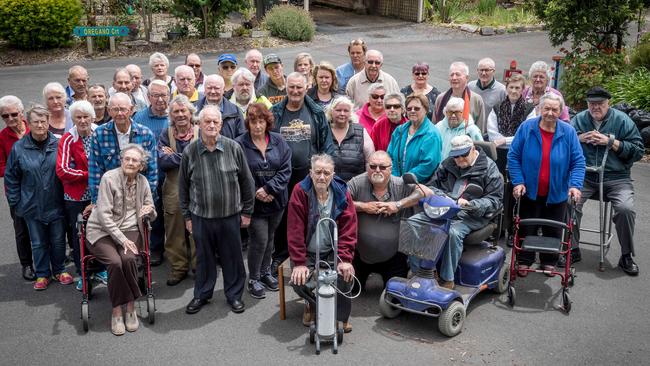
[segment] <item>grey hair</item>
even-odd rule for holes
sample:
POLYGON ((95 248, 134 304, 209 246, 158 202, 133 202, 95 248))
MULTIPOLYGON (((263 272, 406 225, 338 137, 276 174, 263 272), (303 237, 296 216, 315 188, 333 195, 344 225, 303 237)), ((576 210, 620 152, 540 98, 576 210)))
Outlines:
POLYGON ((469 68, 466 63, 459 61, 454 61, 456 62, 452 62, 449 68, 449 72, 451 73, 452 68, 461 68, 465 75, 468 76, 469 74, 469 68))
POLYGON ((312 155, 310 159, 311 165, 311 169, 314 169, 314 166, 319 162, 323 162, 326 164, 331 165, 334 170, 335 166, 335 163, 332 157, 329 155, 325 153, 320 153, 322 154, 316 154, 312 155))
POLYGON ((80 65, 75 65, 71 67, 70 67, 68 71, 68 77, 70 77, 74 72, 79 71, 83 71, 87 73, 85 74, 88 74, 87 69, 80 65))
POLYGON ((132 80, 131 73, 126 68, 122 67, 123 68, 118 68, 115 72, 113 76, 113 81, 114 83, 117 79, 118 74, 124 73, 129 76, 129 80, 132 80))
POLYGON ((191 75, 191 76, 194 80, 195 78, 194 70, 190 67, 186 65, 180 65, 175 68, 174 73, 175 78, 179 78, 178 77, 179 72, 184 71, 191 75))
POLYGON ((250 82, 253 83, 255 82, 255 77, 251 71, 246 68, 238 68, 232 76, 231 79, 232 84, 236 84, 238 81, 241 76, 250 82))
POLYGON ((405 109, 405 96, 401 93, 393 93, 385 95, 384 100, 384 107, 386 108, 388 100, 393 99, 398 99, 403 110, 405 109))
MULTIPOLYGON (((392 160, 389 154, 385 151, 381 150, 378 150, 374 152, 369 156, 368 160, 375 158, 379 158, 386 159, 392 164, 392 160)), ((370 163, 366 163, 367 166, 370 163)))
POLYGON ((159 61, 162 61, 168 68, 169 66, 169 60, 164 54, 159 52, 156 52, 149 56, 149 66, 153 68, 153 65, 159 61))
POLYGON ((298 72, 292 72, 288 74, 286 80, 288 81, 290 78, 293 79, 299 78, 303 80, 306 86, 307 82, 306 76, 298 72))
POLYGON ((539 99, 539 104, 540 112, 544 105, 544 104, 547 100, 558 101, 560 102, 560 111, 564 110, 565 105, 564 101, 562 97, 554 93, 550 92, 547 93, 546 93, 539 99))
POLYGON ((38 116, 46 116, 49 122, 49 119, 50 113, 47 109, 47 108, 42 105, 38 104, 34 104, 28 109, 26 113, 26 117, 29 123, 33 121, 32 117, 32 113, 38 116))
POLYGON ((1 110, 10 106, 16 106, 20 111, 24 111, 24 107, 23 104, 19 98, 15 96, 11 95, 7 95, 0 98, 0 110, 1 110))
POLYGON ((96 117, 95 111, 91 103, 87 101, 83 100, 81 100, 73 102, 69 108, 70 115, 74 118, 75 113, 80 112, 91 116, 94 120, 96 117))
POLYGON ((56 92, 57 93, 62 94, 65 96, 67 95, 65 90, 61 83, 55 82, 49 82, 51 83, 47 83, 43 89, 43 97, 46 102, 47 96, 48 94, 52 92, 56 92))
POLYGON ((153 85, 160 86, 165 88, 167 92, 168 95, 170 91, 170 90, 169 86, 164 81, 157 79, 155 79, 151 81, 148 87, 147 86, 148 93, 151 93, 151 90, 153 85))
POLYGON ((447 113, 445 112, 451 107, 459 107, 461 110, 464 109, 465 103, 463 99, 458 97, 451 97, 443 109, 443 113, 447 113))
POLYGON ((141 145, 134 143, 128 143, 128 144, 124 146, 125 147, 121 149, 120 154, 120 159, 124 159, 123 158, 126 152, 132 150, 136 150, 141 156, 141 162, 144 167, 146 165, 149 158, 149 153, 145 151, 143 147, 141 145))
POLYGON ((538 72, 544 72, 549 80, 550 80, 551 75, 550 74, 550 68, 546 62, 542 61, 535 61, 531 66, 528 73, 528 78, 532 80, 533 74, 533 73, 538 72))
POLYGON ((225 82, 222 76, 217 74, 211 74, 204 77, 204 84, 205 86, 208 82, 209 81, 215 81, 219 83, 223 86, 225 85, 225 82))
POLYGON ((117 92, 109 98, 108 105, 111 105, 112 101, 120 98, 124 98, 124 99, 128 100, 130 106, 133 106, 133 102, 131 98, 126 94, 121 92, 117 92))
POLYGON ((261 57, 263 56, 261 52, 259 50, 255 49, 250 49, 252 50, 247 51, 245 55, 245 60, 248 60, 250 56, 254 53, 259 54, 260 58, 261 57))
POLYGON ((191 119, 191 124, 195 124, 195 118, 194 116, 196 112, 196 108, 189 100, 186 95, 178 94, 170 101, 168 108, 169 124, 174 125, 171 113, 174 105, 181 105, 187 108, 190 112, 192 116, 191 119))
POLYGON ((208 110, 213 110, 217 112, 217 114, 222 121, 222 115, 219 106, 215 105, 205 105, 203 109, 199 112, 198 116, 198 120, 201 121, 203 120, 205 113, 208 110))
POLYGON ((368 88, 368 96, 370 97, 371 94, 380 89, 386 91, 386 90, 385 86, 381 83, 372 83, 368 88))
POLYGON ((497 67, 496 66, 495 61, 492 59, 488 57, 487 57, 480 60, 479 61, 477 65, 479 68, 481 64, 482 65, 486 65, 486 64, 493 68, 497 67))
POLYGON ((349 106, 352 113, 351 112, 349 123, 358 123, 358 117, 356 113, 352 112, 354 109, 354 103, 347 96, 343 95, 344 96, 339 96, 334 99, 326 110, 325 112, 327 120, 331 123, 333 120, 332 116, 332 112, 337 105, 341 104, 345 104, 349 106))
POLYGON ((382 63, 383 63, 384 58, 382 53, 379 50, 373 49, 366 51, 366 57, 367 57, 373 54, 378 55, 382 63))

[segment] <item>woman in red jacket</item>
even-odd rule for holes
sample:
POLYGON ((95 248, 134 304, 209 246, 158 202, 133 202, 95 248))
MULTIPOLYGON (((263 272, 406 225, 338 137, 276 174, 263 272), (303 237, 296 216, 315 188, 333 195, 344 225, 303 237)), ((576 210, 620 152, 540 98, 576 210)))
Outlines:
MULTIPOLYGON (((0 133, 0 177, 4 177, 7 160, 14 143, 30 132, 24 114, 24 108, 20 99, 12 95, 8 95, 0 98, 0 114, 6 126, 0 133)), ((18 255, 22 268, 22 275, 25 280, 30 281, 34 281, 36 277, 34 272, 31 247, 31 243, 27 227, 24 218, 16 215, 14 209, 10 208, 10 213, 13 223, 15 234, 15 238, 18 255)))
MULTIPOLYGON (((77 217, 81 212, 86 218, 92 209, 90 202, 90 193, 88 185, 88 154, 90 153, 91 135, 96 126, 93 122, 95 118, 95 112, 93 106, 87 101, 76 101, 69 107, 74 126, 60 138, 58 147, 56 173, 63 185, 64 193, 66 228, 69 238, 72 238, 73 253, 77 274, 81 272, 79 239, 75 232, 77 217)), ((107 282, 107 273, 103 271, 94 275, 102 282, 107 282)), ((81 290, 82 279, 78 279, 76 290, 81 290)))
MULTIPOLYGON (((291 195, 288 207, 288 220, 287 231, 288 249, 292 266, 291 282, 296 293, 306 300, 303 324, 308 327, 314 319, 316 281, 312 276, 315 263, 316 252, 320 252, 320 258, 332 265, 334 254, 338 255, 338 279, 337 286, 340 291, 347 292, 351 288, 354 271, 352 264, 357 240, 357 217, 353 201, 344 181, 334 174, 334 162, 328 154, 318 154, 311 157, 311 167, 309 175, 296 185, 291 195), (330 225, 320 225, 322 242, 316 242, 316 232, 318 220, 327 217, 336 221, 338 229, 338 252, 334 253, 330 225), (329 233, 323 230, 329 227, 329 233)), ((343 322, 343 328, 346 333, 352 330, 349 320, 351 309, 351 299, 338 292, 337 297, 337 320, 343 322)))

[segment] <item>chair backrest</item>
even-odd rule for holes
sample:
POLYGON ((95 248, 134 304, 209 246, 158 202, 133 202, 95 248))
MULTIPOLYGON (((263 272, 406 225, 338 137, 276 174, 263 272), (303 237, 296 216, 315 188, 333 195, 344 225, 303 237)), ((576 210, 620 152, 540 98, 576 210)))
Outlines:
POLYGON ((496 145, 494 142, 488 141, 474 141, 474 145, 477 146, 481 147, 482 149, 487 155, 491 159, 496 162, 497 160, 497 154, 496 145))

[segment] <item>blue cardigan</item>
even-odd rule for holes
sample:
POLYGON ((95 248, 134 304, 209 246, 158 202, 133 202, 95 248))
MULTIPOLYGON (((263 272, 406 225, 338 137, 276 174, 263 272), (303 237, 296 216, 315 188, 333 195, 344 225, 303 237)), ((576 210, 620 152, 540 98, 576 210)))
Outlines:
POLYGON ((434 173, 442 159, 442 139, 438 130, 428 118, 425 118, 421 125, 416 132, 410 141, 406 144, 409 129, 411 125, 411 120, 397 127, 393 133, 391 139, 387 152, 390 156, 392 160, 392 175, 401 177, 405 173, 410 172, 414 174, 421 183, 427 182, 434 173), (404 149, 406 149, 406 155, 404 155, 404 149))
MULTIPOLYGON (((552 141, 550 159, 549 193, 547 199, 547 204, 555 204, 567 201, 569 188, 582 189, 585 173, 585 159, 576 133, 571 125, 558 119, 555 133, 552 141)), ((513 186, 525 184, 527 197, 533 200, 537 198, 539 175, 542 157, 542 140, 539 125, 541 117, 536 117, 523 122, 517 130, 508 153, 508 170, 513 186)))

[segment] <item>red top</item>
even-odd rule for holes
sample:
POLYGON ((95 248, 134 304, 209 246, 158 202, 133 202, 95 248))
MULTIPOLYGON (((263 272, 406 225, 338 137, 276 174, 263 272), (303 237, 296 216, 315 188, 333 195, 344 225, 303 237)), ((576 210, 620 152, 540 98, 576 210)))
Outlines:
POLYGON ((379 119, 385 117, 385 111, 376 121, 371 115, 369 109, 369 103, 366 103, 363 107, 356 112, 358 117, 358 121, 365 129, 369 133, 371 132, 373 127, 379 119))
MULTIPOLYGON (((0 177, 4 177, 6 165, 7 161, 13 145, 19 139, 15 132, 11 128, 7 127, 0 131, 0 177)), ((29 129, 26 122, 24 121, 26 130, 24 135, 29 134, 29 129)))
MULTIPOLYGON (((376 151, 387 151, 391 138, 392 134, 398 125, 393 123, 389 121, 386 115, 381 116, 371 129, 370 136, 374 144, 374 146, 376 151)), ((407 121, 408 119, 403 117, 399 124, 400 125, 407 121)))
POLYGON ((540 128, 541 135, 542 139, 542 157, 540 167, 538 185, 538 189, 537 196, 546 197, 548 194, 549 189, 550 167, 550 158, 552 142, 554 136, 554 132, 549 132, 544 130, 540 128))
POLYGON ((88 185, 88 160, 84 150, 83 142, 82 138, 77 135, 73 136, 70 132, 66 132, 59 141, 58 147, 56 173, 60 180, 63 186, 64 192, 74 200, 80 201, 88 185))

